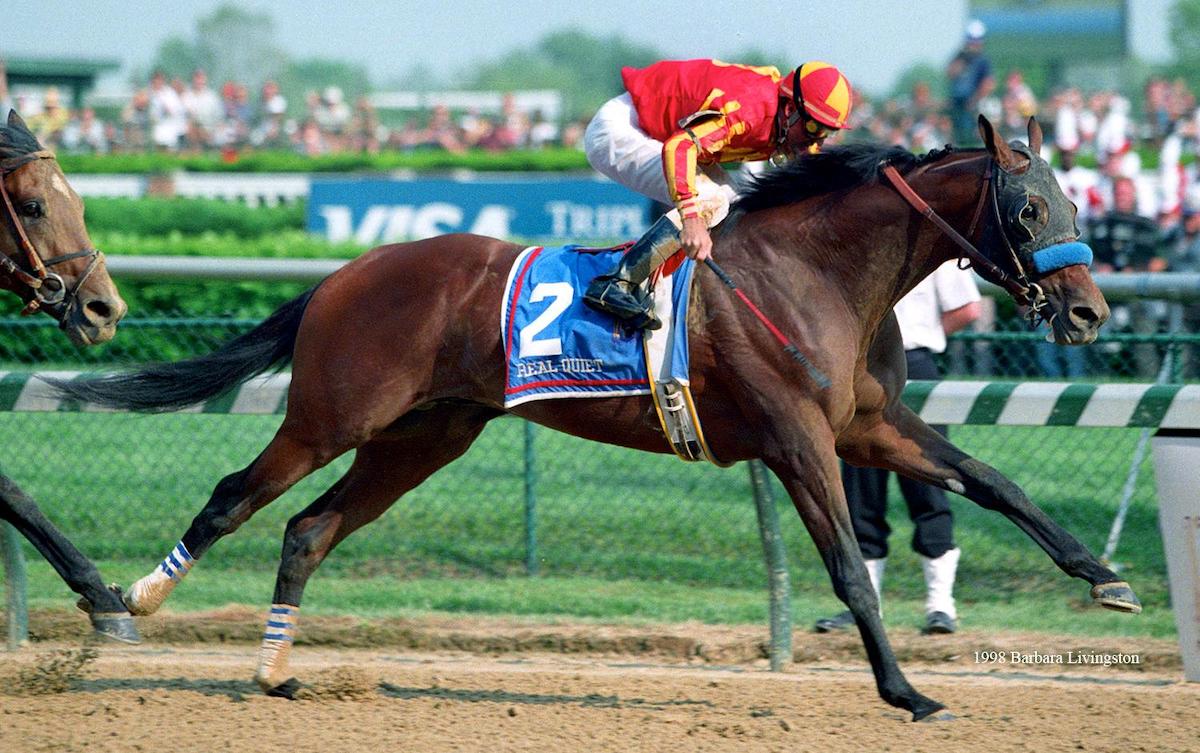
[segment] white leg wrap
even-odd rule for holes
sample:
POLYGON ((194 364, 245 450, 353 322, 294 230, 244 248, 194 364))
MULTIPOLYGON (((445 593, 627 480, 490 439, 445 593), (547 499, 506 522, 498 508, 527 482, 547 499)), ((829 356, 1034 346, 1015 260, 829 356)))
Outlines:
POLYGON ((264 691, 268 691, 281 685, 289 679, 288 659, 295 636, 299 607, 285 604, 273 604, 268 615, 262 643, 258 655, 258 667, 255 680, 264 691))
POLYGON ((882 583, 886 562, 886 558, 880 559, 868 559, 864 561, 869 575, 872 586, 877 596, 880 607, 880 614, 882 617, 882 583))
POLYGON ((954 548, 935 559, 921 557, 923 571, 927 588, 927 595, 925 608, 927 614, 937 610, 957 619, 953 590, 957 566, 961 553, 960 549, 954 548))
POLYGON ((134 583, 123 596, 124 600, 131 613, 138 616, 154 614, 174 588, 196 563, 181 541, 153 572, 134 583))

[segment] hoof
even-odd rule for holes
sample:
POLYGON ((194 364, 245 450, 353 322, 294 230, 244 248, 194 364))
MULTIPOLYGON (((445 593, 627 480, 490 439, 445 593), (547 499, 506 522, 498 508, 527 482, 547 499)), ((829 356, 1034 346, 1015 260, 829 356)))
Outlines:
POLYGON ((1091 596, 1096 603, 1103 607, 1117 611, 1135 614, 1142 613, 1142 605, 1126 581, 1117 581, 1095 585, 1091 590, 1091 596))
POLYGON ((128 644, 141 644, 141 638, 131 615, 127 613, 96 613, 92 612, 90 618, 95 635, 106 639, 128 644))
POLYGON ((926 623, 921 630, 921 635, 934 635, 951 634, 956 632, 957 626, 956 620, 944 612, 939 611, 935 611, 927 615, 926 619, 926 623))
POLYGON ((909 704, 909 709, 912 713, 912 721, 917 722, 922 720, 939 711, 943 710, 945 706, 933 700, 918 694, 916 698, 909 704))
POLYGON ((946 712, 932 716, 927 716, 926 718, 919 720, 923 723, 929 723, 953 721, 957 719, 955 715, 949 712, 946 712))
POLYGON ((855 620, 852 613, 847 610, 833 616, 820 618, 815 623, 813 629, 815 633, 829 633, 848 630, 850 628, 855 627, 855 620))
POLYGON ((302 686, 300 682, 294 677, 293 677, 280 684, 270 688, 263 689, 267 696, 285 698, 289 700, 295 700, 295 696, 302 686))

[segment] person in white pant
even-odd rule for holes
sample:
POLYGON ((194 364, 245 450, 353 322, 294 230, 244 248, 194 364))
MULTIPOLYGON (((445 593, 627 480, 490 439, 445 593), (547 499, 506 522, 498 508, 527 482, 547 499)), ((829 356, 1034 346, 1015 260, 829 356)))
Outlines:
POLYGON ((662 262, 682 248, 691 258, 703 261, 711 256, 712 242, 709 229, 724 218, 735 193, 720 163, 786 159, 817 149, 832 131, 845 128, 853 99, 849 83, 833 65, 809 61, 783 77, 776 68, 735 65, 714 60, 662 61, 643 69, 624 68, 621 75, 627 91, 603 105, 585 130, 584 145, 589 162, 598 172, 656 201, 675 206, 627 251, 616 269, 593 280, 583 298, 589 306, 617 317, 633 329, 660 327, 641 285, 662 262))
MULTIPOLYGON (((941 377, 933 355, 946 351, 946 335, 964 328, 981 316, 980 295, 972 273, 958 268, 953 260, 938 268, 897 303, 895 311, 903 338, 910 379, 936 380, 941 377)), ((912 546, 921 559, 926 586, 925 623, 921 631, 926 634, 953 633, 957 628, 957 614, 953 591, 960 551, 953 541, 953 520, 948 498, 942 489, 900 476, 899 487, 914 525, 912 546)), ((889 527, 886 520, 888 472, 880 469, 843 465, 843 479, 853 527, 873 585, 882 605, 882 584, 888 550, 889 527)), ((835 616, 819 619, 814 627, 818 633, 850 628, 855 622, 849 610, 835 616)), ((944 434, 946 427, 932 427, 944 434)))

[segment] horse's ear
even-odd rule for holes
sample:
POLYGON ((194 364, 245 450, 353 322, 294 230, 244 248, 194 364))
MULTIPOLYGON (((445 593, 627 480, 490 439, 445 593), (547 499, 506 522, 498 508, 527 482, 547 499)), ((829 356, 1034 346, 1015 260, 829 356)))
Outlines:
POLYGON ((998 136, 993 126, 985 116, 981 114, 978 117, 978 124, 981 137, 986 149, 992 156, 1000 167, 1005 170, 1013 169, 1017 159, 1006 142, 998 136))
POLYGON ((15 109, 10 109, 7 121, 7 125, 12 133, 26 136, 36 141, 36 137, 28 128, 25 122, 20 116, 15 109))
POLYGON ((10 109, 7 120, 7 126, 15 129, 21 131, 28 133, 28 129, 25 123, 18 113, 16 109, 10 109))
POLYGON ((1034 116, 1031 116, 1027 124, 1028 144, 1033 155, 1040 155, 1043 141, 1043 133, 1040 125, 1034 116))

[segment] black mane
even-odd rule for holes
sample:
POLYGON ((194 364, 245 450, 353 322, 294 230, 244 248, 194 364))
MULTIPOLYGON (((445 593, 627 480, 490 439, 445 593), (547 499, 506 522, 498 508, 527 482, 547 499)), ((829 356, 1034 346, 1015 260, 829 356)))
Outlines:
POLYGON ((900 147, 865 143, 829 147, 818 153, 793 160, 781 168, 770 170, 754 178, 745 185, 733 209, 748 212, 794 203, 815 196, 856 187, 877 179, 882 163, 891 163, 903 174, 919 165, 940 159, 949 153, 949 149, 935 150, 919 157, 900 147))
POLYGON ((36 138, 28 129, 25 124, 16 114, 14 109, 9 117, 6 125, 0 125, 0 162, 6 162, 17 160, 38 151, 43 148, 36 138))

